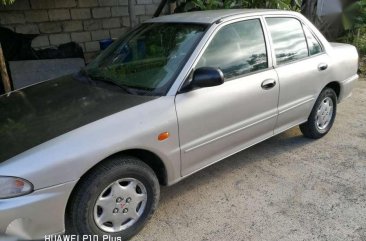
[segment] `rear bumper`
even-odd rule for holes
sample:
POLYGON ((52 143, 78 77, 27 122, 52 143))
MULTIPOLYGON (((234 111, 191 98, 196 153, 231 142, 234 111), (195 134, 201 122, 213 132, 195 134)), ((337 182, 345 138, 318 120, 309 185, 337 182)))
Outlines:
POLYGON ((27 195, 15 198, 6 199, 0 200, 0 233, 25 239, 44 239, 45 235, 64 233, 65 229, 64 220, 66 205, 71 192, 77 181, 71 182, 39 190, 27 195))
POLYGON ((346 99, 352 95, 352 91, 354 87, 355 82, 357 81, 359 77, 358 75, 355 75, 341 82, 340 83, 341 86, 340 91, 340 95, 338 99, 338 102, 341 102, 346 99))

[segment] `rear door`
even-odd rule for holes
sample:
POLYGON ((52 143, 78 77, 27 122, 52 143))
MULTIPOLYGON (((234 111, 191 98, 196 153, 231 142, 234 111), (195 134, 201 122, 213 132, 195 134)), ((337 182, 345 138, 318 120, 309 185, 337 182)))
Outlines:
POLYGON ((191 173, 273 135, 273 131, 277 117, 277 107, 279 91, 277 75, 271 66, 270 59, 267 54, 266 41, 262 26, 262 22, 260 18, 231 22, 220 27, 206 46, 201 55, 197 60, 195 68, 204 67, 220 67, 225 77, 225 84, 218 86, 198 89, 185 93, 177 94, 176 99, 176 108, 179 125, 179 133, 181 149, 182 171, 183 176, 191 173))
POLYGON ((293 17, 266 17, 266 22, 271 38, 274 51, 274 66, 279 78, 280 87, 279 106, 278 105, 279 115, 275 130, 275 134, 279 133, 287 129, 306 121, 310 113, 318 95, 323 85, 329 77, 328 66, 330 63, 329 56, 325 54, 321 45, 316 37, 307 26, 297 19, 293 17))

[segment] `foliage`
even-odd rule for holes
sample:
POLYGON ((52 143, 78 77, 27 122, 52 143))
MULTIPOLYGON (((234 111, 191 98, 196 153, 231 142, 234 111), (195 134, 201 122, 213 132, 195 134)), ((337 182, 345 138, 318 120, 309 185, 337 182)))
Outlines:
POLYGON ((345 9, 344 8, 342 19, 345 30, 352 30, 361 28, 365 26, 366 22, 366 0, 360 0, 352 4, 345 9))
POLYGON ((246 8, 262 8, 281 9, 285 9, 290 10, 299 9, 301 5, 301 1, 299 0, 292 1, 288 0, 242 0, 241 3, 241 7, 246 8))
POLYGON ((360 58, 360 63, 359 67, 360 71, 360 76, 364 78, 366 77, 366 58, 365 56, 360 58))
POLYGON ((358 48, 360 54, 365 56, 366 54, 366 27, 359 29, 358 34, 354 39, 352 43, 358 48))
POLYGON ((232 8, 267 8, 280 9, 295 10, 299 10, 301 5, 301 0, 188 0, 178 7, 178 12, 183 12, 199 10, 227 9, 232 8))
POLYGON ((360 0, 349 6, 343 11, 342 18, 343 26, 345 30, 345 35, 341 38, 341 42, 342 41, 353 44, 357 47, 360 53, 364 55, 366 54, 366 0, 360 0))
POLYGON ((16 1, 14 0, 0 0, 0 4, 5 5, 9 5, 14 3, 16 1))

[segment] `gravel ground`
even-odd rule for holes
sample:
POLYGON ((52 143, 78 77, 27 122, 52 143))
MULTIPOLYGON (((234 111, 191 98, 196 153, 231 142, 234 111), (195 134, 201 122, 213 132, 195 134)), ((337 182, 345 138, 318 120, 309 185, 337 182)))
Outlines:
POLYGON ((353 95, 339 106, 336 121, 330 133, 322 139, 315 141, 303 138, 301 132, 297 127, 226 159, 194 175, 171 187, 163 187, 161 191, 161 201, 158 209, 150 222, 133 240, 165 240, 169 241, 176 240, 282 240, 294 241, 301 240, 335 240, 344 241, 353 240, 366 241, 366 81, 359 81, 353 95))

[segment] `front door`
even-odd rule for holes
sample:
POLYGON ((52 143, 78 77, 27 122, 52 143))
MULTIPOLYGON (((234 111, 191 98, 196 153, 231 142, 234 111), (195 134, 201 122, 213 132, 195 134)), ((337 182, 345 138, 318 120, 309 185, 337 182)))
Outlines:
POLYGON ((185 93, 177 94, 176 99, 176 108, 179 125, 179 132, 181 149, 182 171, 183 176, 187 175, 243 149, 273 135, 273 131, 277 117, 277 108, 279 92, 279 86, 276 72, 270 68, 264 36, 260 19, 255 18, 227 24, 218 30, 197 62, 196 69, 200 67, 218 67, 223 71, 225 78, 225 84, 218 86, 198 89, 185 93))

